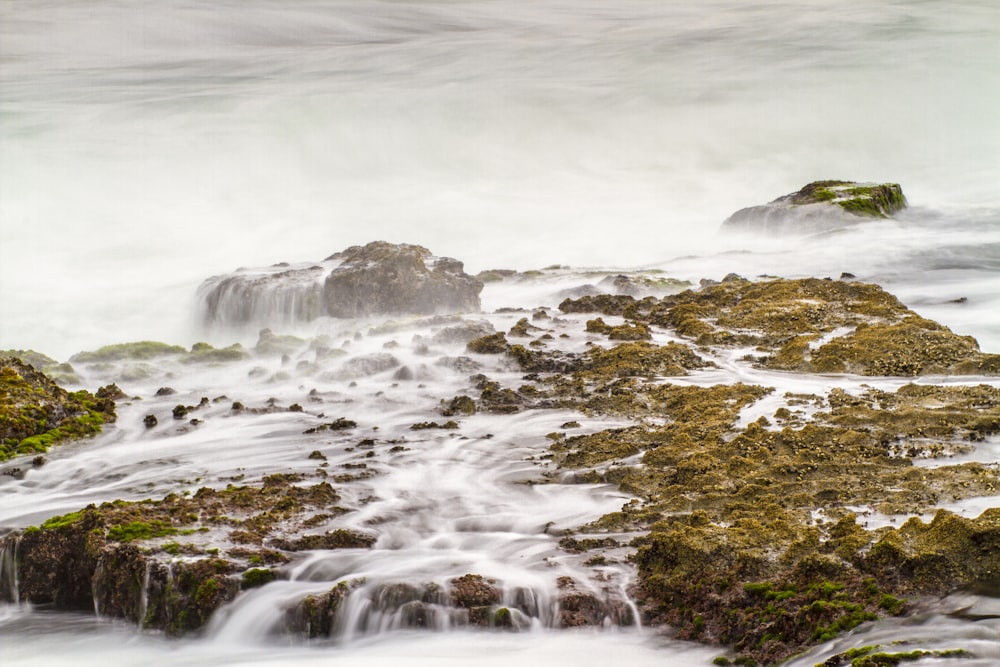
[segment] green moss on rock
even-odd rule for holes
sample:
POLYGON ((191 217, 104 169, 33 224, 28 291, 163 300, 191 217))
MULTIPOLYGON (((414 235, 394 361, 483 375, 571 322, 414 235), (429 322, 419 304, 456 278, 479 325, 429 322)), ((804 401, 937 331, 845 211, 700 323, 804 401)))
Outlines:
POLYGON ((114 398, 108 391, 95 395, 83 390, 71 393, 56 385, 50 378, 14 357, 0 358, 0 461, 22 455, 45 453, 53 445, 94 435, 100 432, 104 424, 112 422, 116 419, 114 398))
POLYGON ((70 361, 80 363, 95 363, 128 360, 149 360, 166 356, 186 354, 187 350, 182 347, 155 341, 140 341, 110 345, 102 347, 95 351, 81 352, 71 357, 70 361))
POLYGON ((482 354, 500 354, 507 351, 508 346, 505 334, 502 331, 494 334, 484 336, 471 340, 467 345, 467 351, 482 354))

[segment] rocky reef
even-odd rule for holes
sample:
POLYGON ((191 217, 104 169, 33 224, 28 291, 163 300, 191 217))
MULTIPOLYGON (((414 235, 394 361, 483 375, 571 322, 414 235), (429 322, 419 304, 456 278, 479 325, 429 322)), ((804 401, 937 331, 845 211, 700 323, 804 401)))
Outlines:
POLYGON ((299 265, 279 264, 264 269, 241 269, 233 273, 210 278, 198 289, 203 302, 204 320, 209 324, 235 325, 257 323, 263 326, 284 322, 307 321, 324 316, 346 318, 393 314, 430 314, 479 311, 479 294, 483 286, 482 282, 464 272, 462 262, 451 258, 434 256, 428 249, 415 245, 378 241, 362 246, 354 246, 330 256, 320 263, 299 265))
POLYGON ((677 334, 706 349, 747 349, 746 360, 765 368, 817 373, 853 373, 862 375, 903 376, 934 374, 997 374, 1000 370, 1000 355, 982 353, 974 337, 957 335, 938 323, 923 318, 876 285, 847 280, 815 279, 768 279, 753 281, 730 275, 720 283, 658 299, 605 295, 566 300, 559 306, 565 313, 591 312, 628 317, 638 323, 673 329, 677 334))
POLYGON ((722 229, 771 233, 811 233, 866 220, 886 218, 905 208, 907 203, 900 186, 894 183, 877 184, 835 180, 826 180, 809 183, 798 191, 778 198, 767 204, 749 207, 737 211, 724 221, 722 229))
MULTIPOLYGON (((428 318, 411 340, 411 365, 395 337, 411 325, 390 322, 355 334, 334 351, 328 338, 309 341, 264 330, 254 351, 198 345, 190 350, 146 342, 109 347, 73 358, 85 370, 158 359, 175 369, 282 358, 279 374, 251 368, 247 379, 287 377, 336 385, 283 409, 276 397, 259 409, 225 397, 174 407, 175 429, 198 428, 201 421, 296 415, 306 467, 143 500, 102 502, 49 520, 0 540, 0 596, 59 608, 92 609, 177 635, 196 631, 224 604, 244 591, 286 577, 307 551, 379 549, 380 530, 397 510, 350 523, 375 498, 364 483, 405 464, 408 451, 493 440, 493 432, 519 433, 531 415, 569 411, 522 462, 536 473, 518 478, 517 486, 610 485, 629 498, 619 509, 568 531, 539 527, 539 538, 589 574, 568 576, 554 557, 543 562, 556 591, 548 598, 487 571, 370 581, 345 577, 286 600, 280 628, 303 637, 335 637, 349 604, 361 604, 376 625, 411 628, 464 626, 518 631, 542 617, 550 627, 636 623, 670 628, 674 636, 726 647, 716 664, 773 664, 879 617, 907 615, 922 599, 977 587, 995 590, 1000 580, 1000 508, 965 517, 957 504, 1000 495, 1000 465, 976 449, 1000 436, 1000 356, 981 352, 976 341, 920 316, 876 284, 832 279, 748 279, 730 276, 678 293, 643 297, 619 291, 568 298, 556 308, 478 314, 476 320, 428 318), (384 392, 408 383, 418 386, 423 407, 406 407, 398 424, 360 424, 360 418, 325 414, 355 405, 358 382, 365 383, 381 414, 397 400, 384 392), (610 565, 627 561, 635 577, 630 588, 611 584, 610 565), (811 377, 810 390, 781 391, 778 380, 811 377), (738 367, 756 381, 718 382, 725 367, 738 367), (470 436, 469 423, 480 420, 492 433, 470 436), (376 342, 355 355, 346 351, 367 337, 376 342)), ((877 665, 881 654, 873 648, 850 656, 877 665)), ((3 370, 15 387, 30 372, 3 370)))

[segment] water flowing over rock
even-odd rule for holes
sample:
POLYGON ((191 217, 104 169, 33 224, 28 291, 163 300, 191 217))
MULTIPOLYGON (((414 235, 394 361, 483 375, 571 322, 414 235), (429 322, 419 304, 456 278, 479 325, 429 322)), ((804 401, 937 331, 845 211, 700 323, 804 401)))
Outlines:
POLYGON ((742 209, 731 215, 723 224, 723 229, 784 234, 814 233, 869 220, 886 218, 905 208, 907 203, 900 186, 894 183, 876 184, 834 180, 811 182, 798 191, 778 198, 765 205, 754 206, 742 209))
POLYGON ((344 318, 389 314, 432 314, 458 312, 477 312, 480 307, 479 294, 483 286, 479 280, 465 273, 462 262, 451 258, 434 256, 429 250, 420 246, 376 241, 363 246, 354 246, 330 256, 321 262, 295 265, 284 263, 257 269, 240 269, 233 273, 208 278, 200 288, 204 319, 208 324, 239 325, 248 323, 267 324, 302 322, 325 316, 344 318))

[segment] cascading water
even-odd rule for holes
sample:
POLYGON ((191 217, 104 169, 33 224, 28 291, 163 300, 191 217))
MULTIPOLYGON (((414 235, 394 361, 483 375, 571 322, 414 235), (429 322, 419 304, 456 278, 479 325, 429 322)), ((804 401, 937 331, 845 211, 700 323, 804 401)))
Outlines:
POLYGON ((140 602, 137 617, 137 625, 140 630, 144 627, 148 610, 149 602, 150 575, 153 565, 153 561, 149 560, 146 564, 142 580, 140 594, 140 602))
POLYGON ((18 535, 12 539, 7 539, 0 542, 0 584, 0 588, 12 604, 16 606, 20 605, 20 596, 17 563, 17 550, 20 539, 18 535))
POLYGON ((199 310, 203 321, 210 325, 231 326, 250 322, 263 326, 292 326, 313 320, 325 314, 323 282, 330 270, 316 265, 306 265, 299 267, 290 267, 286 265, 255 271, 241 270, 231 275, 214 277, 204 282, 199 289, 199 310))

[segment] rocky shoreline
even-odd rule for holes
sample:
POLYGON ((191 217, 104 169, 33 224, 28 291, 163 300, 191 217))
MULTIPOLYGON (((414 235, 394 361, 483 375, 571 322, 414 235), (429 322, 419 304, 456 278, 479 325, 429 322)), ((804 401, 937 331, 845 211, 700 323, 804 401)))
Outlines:
MULTIPOLYGON (((516 430, 523 414, 569 410, 586 420, 613 420, 616 425, 575 433, 581 424, 570 420, 552 434, 530 485, 609 483, 631 497, 620 510, 552 538, 593 572, 593 581, 561 575, 548 612, 528 593, 505 589, 501 576, 477 570, 441 581, 383 583, 369 595, 407 627, 431 627, 443 617, 453 625, 517 629, 548 613, 553 627, 636 623, 666 627, 677 637, 728 647, 716 664, 773 664, 875 618, 908 614, 917 599, 1000 582, 1000 507, 971 519, 938 507, 965 499, 1000 496, 999 464, 967 457, 977 443, 1000 434, 1000 388, 989 384, 935 382, 945 376, 991 377, 1000 374, 1000 355, 982 353, 975 340, 921 317, 878 286, 852 280, 727 277, 692 289, 621 277, 598 289, 568 297, 556 308, 438 317, 373 327, 355 340, 414 332, 409 347, 429 363, 421 368, 393 357, 403 344, 388 338, 379 354, 353 356, 327 338, 308 339, 262 331, 256 348, 182 348, 150 342, 109 347, 71 359, 86 375, 126 382, 170 369, 225 367, 281 358, 282 377, 310 382, 423 384, 423 378, 458 378, 459 392, 440 395, 409 427, 415 438, 464 437, 465 421, 487 414, 516 430), (919 380, 799 392, 749 382, 711 383, 721 365, 801 376, 857 376, 919 380), (615 586, 600 583, 605 564, 625 557, 636 570, 628 599, 615 586), (865 528, 866 514, 914 519, 865 528)), ((90 609, 175 635, 200 631, 219 608, 245 591, 282 580, 305 551, 372 548, 380 536, 378 522, 361 531, 341 523, 361 507, 351 490, 389 456, 404 456, 414 442, 359 428, 348 409, 335 419, 323 411, 333 405, 314 389, 305 404, 275 399, 259 408, 224 396, 174 408, 172 416, 148 414, 148 429, 186 428, 261 415, 293 415, 310 423, 301 439, 318 438, 302 472, 282 471, 142 500, 109 499, 0 539, 0 599, 65 609, 90 609), (333 446, 357 458, 332 467, 333 446)), ((94 432, 115 418, 114 401, 135 401, 112 389, 69 394, 19 359, 4 357, 4 445, 15 470, 42 448, 94 432), (25 386, 46 388, 32 400, 55 415, 29 432, 6 414, 26 414, 25 386), (94 430, 74 431, 54 417, 65 414, 94 430)), ((287 603, 284 631, 312 638, 335 634, 339 611, 361 582, 347 580, 287 603)), ((530 280, 530 276, 495 271, 489 281, 530 280)), ((271 371, 255 365, 247 376, 264 380, 271 371)))

